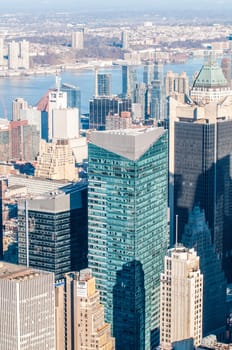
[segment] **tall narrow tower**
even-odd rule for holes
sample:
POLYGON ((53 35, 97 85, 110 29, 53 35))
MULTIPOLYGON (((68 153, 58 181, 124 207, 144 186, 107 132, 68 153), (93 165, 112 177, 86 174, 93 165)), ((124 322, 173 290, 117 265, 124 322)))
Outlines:
POLYGON ((88 196, 89 218, 89 249, 88 253, 89 265, 96 279, 97 287, 100 291, 101 300, 106 310, 106 320, 113 325, 113 334, 116 339, 116 349, 124 349, 143 350, 148 349, 156 343, 159 329, 159 281, 167 245, 167 132, 161 128, 154 128, 152 129, 129 129, 122 131, 116 131, 92 132, 89 147, 89 192, 88 196))
POLYGON ((170 349, 173 342, 189 338, 193 338, 195 347, 200 344, 202 337, 202 319, 203 287, 203 276, 200 271, 199 264, 199 258, 194 250, 195 249, 188 249, 182 246, 177 246, 174 248, 169 250, 167 255, 165 258, 165 266, 164 273, 161 274, 160 303, 160 344, 162 349, 170 349))

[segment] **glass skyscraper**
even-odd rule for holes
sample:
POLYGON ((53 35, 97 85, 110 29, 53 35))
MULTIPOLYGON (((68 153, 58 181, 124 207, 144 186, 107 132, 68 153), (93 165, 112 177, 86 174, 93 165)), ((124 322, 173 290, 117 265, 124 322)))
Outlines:
POLYGON ((129 129, 121 131, 98 131, 92 133, 89 145, 89 192, 88 196, 89 218, 89 249, 88 253, 89 267, 92 268, 106 313, 106 320, 112 324, 113 334, 116 339, 116 349, 147 350, 158 344, 159 310, 159 281, 168 242, 167 235, 167 180, 168 158, 167 135, 163 128, 153 128, 151 129, 129 129))
POLYGON ((25 265, 29 264, 30 267, 53 272, 56 280, 62 279, 65 273, 87 267, 87 183, 85 181, 69 185, 55 192, 50 192, 27 200, 27 209, 23 200, 20 202, 18 208, 18 221, 19 225, 18 242, 18 259, 20 264, 25 265))

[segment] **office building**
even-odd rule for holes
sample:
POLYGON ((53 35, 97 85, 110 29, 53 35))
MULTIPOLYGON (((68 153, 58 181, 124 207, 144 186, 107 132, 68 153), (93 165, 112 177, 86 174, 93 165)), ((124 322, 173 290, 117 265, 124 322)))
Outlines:
POLYGON ((166 75, 164 80, 165 90, 166 97, 171 96, 174 98, 178 99, 183 102, 185 99, 185 95, 189 96, 189 79, 186 72, 183 72, 179 74, 168 71, 166 75))
POLYGON ((19 68, 29 69, 30 68, 29 51, 29 42, 25 40, 21 40, 23 41, 19 42, 19 68))
POLYGON ((70 271, 75 271, 87 267, 87 182, 80 182, 78 183, 69 185, 55 192, 50 192, 27 200, 27 205, 25 205, 25 201, 21 201, 18 206, 18 224, 19 228, 18 237, 18 255, 19 263, 24 265, 28 262, 31 267, 53 272, 56 280, 63 278, 64 274, 70 271))
POLYGON ((167 246, 167 163, 168 156, 167 149, 167 133, 161 128, 152 128, 150 129, 129 129, 121 131, 97 131, 92 133, 89 144, 89 191, 88 197, 89 219, 89 245, 88 255, 89 267, 93 270, 93 274, 96 278, 96 284, 101 296, 101 301, 105 307, 106 321, 112 324, 117 349, 131 349, 136 350, 149 349, 158 344, 159 322, 159 283, 165 254, 167 246))
POLYGON ((20 120, 20 110, 29 108, 28 107, 28 102, 22 98, 16 98, 12 103, 12 120, 15 121, 20 120))
POLYGON ((194 249, 188 249, 182 246, 177 246, 174 248, 169 250, 167 255, 165 258, 165 264, 164 273, 161 274, 160 299, 160 345, 161 349, 170 349, 172 342, 193 338, 195 346, 199 346, 202 338, 202 316, 203 294, 203 276, 201 273, 199 266, 199 258, 194 249))
MULTIPOLYGON (((139 114, 140 114, 140 118, 134 118, 133 116, 133 119, 138 119, 143 121, 145 117, 145 101, 146 91, 147 89, 145 83, 136 83, 134 91, 134 98, 133 96, 134 103, 140 105, 140 109, 139 114)), ((133 107, 133 104, 132 105, 133 107)), ((133 108, 132 109, 133 111, 133 108)))
POLYGON ((27 107, 19 110, 19 120, 27 120, 29 125, 35 125, 37 130, 40 134, 40 138, 42 135, 42 112, 37 109, 38 108, 32 107, 27 107))
POLYGON ((128 31, 124 30, 123 32, 122 30, 121 37, 121 43, 122 43, 121 45, 123 50, 128 50, 129 48, 129 35, 128 31))
POLYGON ((166 105, 166 100, 163 89, 163 85, 161 80, 153 80, 151 86, 150 108, 150 118, 151 118, 157 121, 162 120, 164 120, 166 116, 165 113, 166 108, 165 103, 166 105))
POLYGON ((53 140, 58 139, 67 139, 78 138, 79 136, 79 112, 77 108, 61 108, 59 109, 53 109, 52 116, 52 138, 53 140))
POLYGON ((96 76, 96 80, 95 82, 96 86, 95 85, 96 96, 94 97, 101 96, 111 96, 112 92, 112 76, 111 74, 101 73, 97 73, 96 76))
POLYGON ((34 161, 39 153, 40 141, 40 133, 37 129, 36 125, 29 125, 27 120, 19 120, 10 122, 9 126, 10 158, 12 160, 29 161, 34 161))
POLYGON ((195 80, 191 89, 190 94, 192 100, 198 103, 207 103, 220 100, 232 94, 232 90, 230 84, 225 77, 223 73, 222 69, 218 64, 215 58, 211 54, 206 60, 195 80))
POLYGON ((212 243, 211 234, 207 223, 206 223, 204 211, 195 206, 189 216, 188 222, 185 226, 183 235, 182 236, 182 242, 185 247, 189 248, 194 248, 200 259, 200 270, 204 277, 203 304, 203 337, 210 334, 216 334, 219 340, 220 337, 225 335, 226 313, 226 282, 224 274, 222 270, 220 261, 216 255, 214 247, 212 243))
POLYGON ((60 188, 72 183, 65 181, 52 180, 41 178, 39 178, 34 176, 30 177, 26 175, 22 174, 9 174, 8 177, 8 186, 17 187, 21 186, 27 188, 27 192, 30 196, 34 197, 33 196, 42 194, 46 192, 55 192, 60 188))
POLYGON ((8 44, 8 69, 13 69, 15 70, 20 69, 29 69, 30 64, 29 59, 29 42, 25 40, 18 42, 13 41, 8 44))
POLYGON ((147 61, 144 67, 143 76, 143 81, 147 86, 151 84, 151 83, 154 79, 154 65, 153 63, 148 61, 148 63, 147 61))
MULTIPOLYGON (((48 121, 47 119, 48 125, 47 124, 48 133, 48 140, 52 140, 53 134, 53 110, 56 109, 66 109, 67 107, 67 93, 59 90, 59 88, 57 89, 48 91, 48 100, 46 110, 47 108, 48 114, 48 121)), ((41 109, 44 110, 45 110, 45 108, 41 109)))
POLYGON ((115 97, 99 97, 97 98, 93 98, 89 103, 89 109, 90 113, 89 120, 90 125, 89 126, 90 129, 104 130, 106 125, 106 116, 110 114, 114 115, 115 114, 121 114, 121 112, 127 111, 131 112, 131 99, 115 97))
POLYGON ((77 170, 75 167, 75 158, 73 152, 67 139, 58 139, 52 142, 48 142, 41 140, 40 144, 40 148, 38 157, 35 172, 35 176, 48 179, 55 180, 60 180, 73 181, 77 180, 77 170))
POLYGON ((26 350, 40 350, 42 349, 55 350, 55 313, 54 278, 52 273, 36 270, 22 266, 0 262, 0 306, 1 310, 0 317, 0 350, 13 350, 17 349, 26 350))
MULTIPOLYGON (((231 158, 232 152, 231 134, 232 130, 232 106, 231 95, 221 100, 205 104, 189 103, 183 104, 178 102, 171 98, 169 105, 169 138, 170 142, 169 157, 169 172, 170 176, 169 183, 169 195, 171 214, 171 225, 172 239, 175 228, 175 215, 179 215, 179 240, 184 230, 184 226, 188 220, 188 215, 194 206, 198 205, 205 211, 206 221, 208 222, 216 252, 222 261, 224 271, 228 280, 232 280, 232 253, 231 227, 232 223, 231 198, 230 194, 231 188, 232 166, 231 158)), ((208 96, 214 96, 213 88, 212 91, 208 96)), ((218 87, 216 94, 220 93, 220 87, 218 87)), ((212 79, 215 80, 217 76, 212 75, 212 79)))
POLYGON ((125 98, 131 98, 133 101, 133 96, 135 87, 137 80, 137 73, 135 67, 131 65, 123 65, 122 68, 122 96, 125 98))
POLYGON ((72 31, 71 38, 72 42, 71 44, 73 49, 81 50, 84 49, 84 28, 79 28, 77 31, 73 32, 72 31))
POLYGON ((64 321, 60 328, 60 334, 64 334, 64 341, 60 338, 60 347, 57 347, 57 350, 66 350, 70 349, 75 350, 98 349, 107 350, 115 350, 115 343, 114 338, 111 337, 111 328, 109 324, 105 323, 104 318, 104 306, 100 304, 100 299, 99 292, 96 288, 95 284, 96 284, 95 280, 90 269, 84 269, 78 272, 71 272, 66 274, 64 280, 64 284, 57 287, 56 292, 57 295, 61 295, 64 297, 60 301, 60 306, 64 300, 64 306, 60 309, 65 311, 64 321))
POLYGON ((81 92, 79 87, 70 84, 64 83, 63 82, 60 89, 62 92, 66 92, 67 96, 67 107, 70 108, 76 108, 80 111, 78 112, 81 113, 81 92))
POLYGON ((122 112, 121 115, 115 114, 106 116, 106 130, 127 129, 130 128, 132 124, 131 112, 122 112))
POLYGON ((39 150, 40 136, 40 132, 35 125, 29 125, 27 120, 9 121, 5 119, 0 119, 0 159, 3 161, 19 161, 34 161, 38 154, 39 150))
POLYGON ((163 86, 164 76, 164 68, 162 63, 160 62, 155 62, 154 65, 154 75, 153 80, 159 80, 163 86))

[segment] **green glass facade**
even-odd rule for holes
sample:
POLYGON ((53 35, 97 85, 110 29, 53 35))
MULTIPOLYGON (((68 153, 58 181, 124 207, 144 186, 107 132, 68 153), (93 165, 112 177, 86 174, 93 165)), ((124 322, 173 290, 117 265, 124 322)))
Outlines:
MULTIPOLYGON (((97 286, 101 294, 101 300, 105 307, 106 320, 112 324, 114 335, 116 339, 116 349, 147 350, 153 347, 152 343, 158 333, 159 321, 159 281, 168 242, 167 236, 167 199, 168 157, 167 134, 164 130, 162 135, 151 144, 143 154, 136 160, 129 159, 90 142, 89 147, 89 189, 88 193, 89 223, 89 239, 88 254, 89 266, 92 270, 97 282, 97 286)), ((153 343, 157 345, 158 339, 153 343)))

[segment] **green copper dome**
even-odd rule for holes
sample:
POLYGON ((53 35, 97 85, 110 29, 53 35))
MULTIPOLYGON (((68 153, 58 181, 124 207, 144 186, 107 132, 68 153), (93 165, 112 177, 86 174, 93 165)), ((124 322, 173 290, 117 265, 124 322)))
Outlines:
POLYGON ((217 63, 216 61, 210 59, 210 60, 203 65, 193 84, 193 88, 220 88, 229 87, 228 81, 226 79, 221 68, 217 63))

